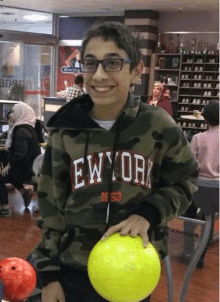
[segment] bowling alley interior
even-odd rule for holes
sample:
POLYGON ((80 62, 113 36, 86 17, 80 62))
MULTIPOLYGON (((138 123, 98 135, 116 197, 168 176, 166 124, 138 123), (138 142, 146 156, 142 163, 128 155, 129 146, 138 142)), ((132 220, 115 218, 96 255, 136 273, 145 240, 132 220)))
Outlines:
MULTIPOLYGON (((150 300, 141 300, 155 302, 219 302, 219 150, 219 115, 216 123, 217 110, 212 110, 208 117, 205 113, 213 103, 219 109, 219 1, 190 0, 122 1, 112 0, 108 1, 64 0, 66 1, 39 0, 31 1, 1 0, 0 5, 0 207, 0 302, 12 301, 41 302, 57 302, 53 300, 42 300, 42 288, 32 251, 42 239, 42 218, 38 200, 42 194, 38 194, 38 184, 41 177, 41 167, 48 148, 51 132, 48 122, 54 114, 74 98, 81 94, 75 94, 79 89, 83 95, 87 93, 83 83, 78 83, 76 79, 83 76, 80 60, 82 42, 89 29, 98 22, 112 21, 122 23, 141 37, 142 42, 140 50, 143 63, 143 69, 139 80, 129 88, 134 97, 149 106, 161 106, 165 116, 170 115, 184 137, 200 166, 214 167, 208 176, 198 176, 198 191, 192 195, 189 207, 182 213, 173 216, 167 222, 168 254, 164 259, 160 259, 161 271, 158 282, 150 296, 150 300), (30 147, 35 156, 30 167, 31 177, 11 181, 9 176, 11 165, 9 160, 12 148, 24 149, 23 139, 13 144, 13 131, 17 116, 16 109, 21 104, 26 104, 24 120, 28 121, 29 111, 34 121, 29 127, 34 131, 30 147), (34 270, 36 278, 33 288, 20 298, 14 294, 8 295, 6 280, 10 275, 4 268, 3 260, 9 258, 20 258, 29 263, 34 270), (199 147, 193 147, 200 137, 207 138, 212 137, 206 147, 211 151, 198 155, 199 147), (166 99, 170 109, 163 108, 161 104, 166 99), (210 123, 208 118, 212 114, 215 118, 215 124, 210 123)), ((113 302, 140 302, 137 300, 107 300, 113 302)), ((116 192, 114 200, 120 202, 121 198, 116 192)), ((103 201, 111 200, 106 192, 103 201)), ((15 270, 17 265, 13 264, 10 270, 15 270)), ((20 165, 29 165, 27 160, 20 165)), ((103 71, 107 68, 102 61, 103 71)), ((88 297, 88 302, 94 302, 88 297)))

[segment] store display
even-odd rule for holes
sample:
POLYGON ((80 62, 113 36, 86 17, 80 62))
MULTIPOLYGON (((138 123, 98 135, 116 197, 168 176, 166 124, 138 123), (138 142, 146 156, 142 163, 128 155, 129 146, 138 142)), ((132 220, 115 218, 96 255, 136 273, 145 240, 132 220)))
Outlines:
POLYGON ((211 43, 204 42, 203 45, 204 48, 203 53, 205 54, 207 51, 210 44, 211 43))
POLYGON ((160 53, 162 51, 161 42, 161 33, 158 33, 158 36, 157 45, 155 49, 155 53, 160 53))
POLYGON ((190 53, 194 53, 195 52, 196 44, 197 46, 197 41, 198 41, 196 37, 194 37, 191 42, 192 48, 192 52, 190 53))
POLYGON ((167 53, 174 53, 174 44, 173 37, 171 34, 169 37, 169 45, 167 49, 167 53))
POLYGON ((164 57, 160 57, 159 60, 159 68, 161 69, 165 69, 165 67, 166 61, 164 57))
POLYGON ((172 59, 172 67, 174 68, 178 68, 179 66, 180 59, 175 57, 175 58, 172 59))

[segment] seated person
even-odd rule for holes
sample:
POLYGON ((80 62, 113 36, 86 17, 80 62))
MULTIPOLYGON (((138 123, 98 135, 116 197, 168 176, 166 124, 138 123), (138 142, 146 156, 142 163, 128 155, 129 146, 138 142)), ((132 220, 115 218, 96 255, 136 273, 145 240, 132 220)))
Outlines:
POLYGON ((68 89, 67 98, 66 97, 67 101, 68 102, 73 99, 84 94, 85 94, 85 92, 83 88, 83 76, 81 75, 77 75, 75 79, 75 84, 71 87, 68 89))
POLYGON ((199 179, 200 179, 199 184, 200 185, 204 184, 202 180, 212 181, 214 187, 219 181, 219 101, 213 101, 204 107, 202 114, 209 127, 207 131, 194 135, 191 142, 191 148, 199 162, 200 166, 199 179))
POLYGON ((5 147, 8 152, 8 162, 5 168, 0 171, 0 203, 1 207, 0 212, 0 216, 6 216, 10 215, 7 192, 6 183, 11 183, 15 188, 19 190, 23 198, 26 208, 29 204, 31 199, 29 195, 30 191, 26 191, 23 185, 24 181, 30 180, 33 174, 32 169, 33 162, 36 157, 41 153, 37 136, 34 128, 35 126, 35 114, 33 109, 25 103, 21 102, 13 106, 11 113, 9 118, 11 125, 6 142, 5 147))
POLYGON ((173 112, 171 103, 170 98, 170 97, 168 94, 168 90, 164 83, 156 83, 154 86, 153 92, 151 97, 148 98, 147 104, 156 106, 160 107, 164 109, 172 116, 173 116, 173 112))
MULTIPOLYGON (((207 186, 218 187, 219 185, 219 101, 215 102, 211 102, 204 107, 202 114, 205 120, 208 124, 209 128, 208 130, 202 133, 196 134, 192 137, 191 144, 191 148, 195 155, 200 165, 198 184, 202 186, 207 186)), ((192 218, 196 218, 197 209, 193 202, 190 207, 186 211, 184 216, 192 218)))
MULTIPOLYGON (((204 107, 202 114, 209 127, 208 131, 194 135, 191 142, 191 148, 195 155, 200 165, 200 168, 198 181, 198 185, 202 186, 207 187, 219 188, 219 101, 213 101, 204 107)), ((192 203, 183 216, 191 218, 197 218, 197 208, 193 201, 192 203)), ((202 256, 197 266, 198 267, 203 267, 204 263, 205 251, 202 256)), ((203 220, 204 218, 204 213, 203 214, 203 220)))

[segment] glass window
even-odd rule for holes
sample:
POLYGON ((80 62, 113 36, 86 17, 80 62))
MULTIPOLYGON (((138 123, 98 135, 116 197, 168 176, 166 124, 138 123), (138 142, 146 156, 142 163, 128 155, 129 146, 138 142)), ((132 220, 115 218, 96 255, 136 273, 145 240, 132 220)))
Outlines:
POLYGON ((32 107, 35 111, 37 118, 42 118, 43 98, 45 96, 50 96, 51 84, 51 75, 52 53, 52 46, 31 45, 20 43, 2 41, 0 44, 0 100, 12 100, 23 101, 32 107))

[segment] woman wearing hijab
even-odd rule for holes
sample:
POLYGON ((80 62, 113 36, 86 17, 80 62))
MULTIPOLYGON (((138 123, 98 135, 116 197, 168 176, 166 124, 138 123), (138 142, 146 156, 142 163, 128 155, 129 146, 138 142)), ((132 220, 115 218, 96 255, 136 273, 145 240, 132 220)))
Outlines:
POLYGON ((152 96, 148 99, 147 104, 156 106, 160 107, 164 109, 172 116, 173 116, 173 112, 171 104, 169 95, 167 94, 167 90, 168 90, 164 83, 157 83, 159 84, 155 84, 154 87, 152 96))
POLYGON ((10 183, 18 190, 19 190, 24 200, 25 208, 29 205, 31 199, 28 193, 25 189, 23 185, 24 181, 30 180, 33 174, 32 169, 33 162, 36 157, 41 153, 37 136, 34 128, 35 126, 35 112, 31 107, 24 103, 19 103, 14 105, 11 112, 9 117, 11 125, 6 142, 5 147, 8 152, 8 163, 6 167, 0 172, 0 216, 7 216, 10 214, 8 202, 8 197, 7 192, 6 183, 10 183))

